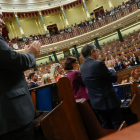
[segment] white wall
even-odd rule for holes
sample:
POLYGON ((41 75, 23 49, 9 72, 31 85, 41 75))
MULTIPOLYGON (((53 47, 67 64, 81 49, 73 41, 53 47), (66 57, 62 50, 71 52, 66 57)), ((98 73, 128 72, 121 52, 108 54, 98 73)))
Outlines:
POLYGON ((104 7, 104 10, 109 9, 107 10, 111 9, 109 7, 108 0, 92 0, 88 2, 86 2, 86 3, 89 13, 93 12, 93 10, 98 8, 102 6, 104 7))
POLYGON ((121 3, 124 2, 129 1, 127 0, 111 0, 113 5, 116 6, 123 4, 121 3))
POLYGON ((38 28, 36 24, 35 17, 34 19, 30 18, 25 19, 27 20, 22 19, 21 21, 20 19, 20 23, 25 35, 28 36, 33 35, 37 35, 39 32, 38 28))
MULTIPOLYGON (((45 34, 44 28, 41 20, 39 14, 38 17, 34 18, 21 18, 19 19, 22 27, 26 37, 32 34, 39 34, 37 33, 45 34), (38 28, 36 24, 36 18, 38 19, 39 29, 38 28)), ((80 6, 77 6, 73 8, 65 10, 65 13, 67 18, 70 25, 75 23, 79 23, 87 19, 86 14, 82 3, 80 6)), ((60 12, 43 16, 46 26, 52 25, 53 24, 57 24, 58 29, 60 29, 64 28, 65 24, 64 18, 63 17, 61 11, 60 12)), ((104 7, 104 10, 109 9, 107 10, 111 9, 109 7, 108 0, 91 0, 86 2, 87 8, 90 14, 93 10, 102 6, 104 7)), ((9 21, 13 22, 16 32, 16 33, 18 37, 22 37, 20 33, 20 31, 16 20, 15 18, 13 19, 7 19, 5 20, 8 25, 9 21)), ((116 6, 117 6, 123 2, 125 0, 111 0, 113 5, 116 6)), ((13 37, 13 33, 9 28, 8 26, 9 32, 9 36, 11 40, 13 37)))
POLYGON ((71 10, 66 10, 65 13, 68 21, 71 27, 71 24, 80 23, 81 21, 85 21, 86 20, 86 16, 84 12, 84 10, 82 6, 78 6, 78 7, 70 9, 71 10))
POLYGON ((57 24, 58 29, 60 29, 64 28, 64 25, 61 19, 61 17, 59 13, 55 14, 52 14, 43 16, 46 27, 47 26, 55 24, 57 24))

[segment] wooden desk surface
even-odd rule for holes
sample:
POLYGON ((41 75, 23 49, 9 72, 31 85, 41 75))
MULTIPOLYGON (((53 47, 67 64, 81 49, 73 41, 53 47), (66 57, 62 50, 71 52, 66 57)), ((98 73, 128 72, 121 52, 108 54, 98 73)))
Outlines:
POLYGON ((114 133, 105 137, 99 140, 140 140, 140 122, 138 123, 137 123, 122 130, 114 133))

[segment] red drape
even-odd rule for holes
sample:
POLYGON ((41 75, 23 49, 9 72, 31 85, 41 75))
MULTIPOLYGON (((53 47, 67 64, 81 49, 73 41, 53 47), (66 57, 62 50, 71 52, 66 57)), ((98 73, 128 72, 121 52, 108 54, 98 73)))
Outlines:
POLYGON ((97 18, 102 15, 105 15, 103 5, 102 7, 98 7, 100 8, 94 10, 95 16, 97 18))
POLYGON ((57 31, 58 33, 58 29, 56 24, 52 24, 54 25, 47 26, 47 28, 51 34, 52 30, 53 29, 54 29, 56 33, 57 31))

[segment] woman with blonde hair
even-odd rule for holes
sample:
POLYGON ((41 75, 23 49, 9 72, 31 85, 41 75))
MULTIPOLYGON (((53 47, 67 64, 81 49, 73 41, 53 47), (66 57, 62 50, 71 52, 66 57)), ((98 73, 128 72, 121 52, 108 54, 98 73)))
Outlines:
POLYGON ((57 82, 59 78, 63 77, 63 74, 64 72, 62 67, 63 66, 58 63, 56 63, 52 65, 50 70, 51 74, 50 72, 50 77, 52 81, 53 82, 57 82))
POLYGON ((41 81, 41 85, 48 85, 46 84, 52 83, 50 78, 50 74, 44 74, 42 77, 41 81))

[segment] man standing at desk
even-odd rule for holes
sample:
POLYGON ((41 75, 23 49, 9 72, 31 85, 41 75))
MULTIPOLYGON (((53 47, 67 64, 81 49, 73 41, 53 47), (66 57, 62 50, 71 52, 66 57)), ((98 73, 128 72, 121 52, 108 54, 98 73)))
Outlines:
POLYGON ((35 57, 39 55, 40 51, 40 43, 37 41, 33 42, 30 46, 26 46, 25 49, 26 54, 21 54, 11 49, 7 44, 2 36, 2 29, 5 24, 3 20, 3 16, 1 12, 0 13, 0 140, 33 140, 34 138, 34 133, 32 123, 33 118, 34 119, 35 115, 35 111, 30 95, 25 79, 24 73, 23 72, 28 69, 33 67, 37 64, 36 63, 35 57))
POLYGON ((104 62, 100 61, 96 61, 96 54, 95 49, 94 51, 95 46, 91 44, 88 44, 83 47, 81 52, 82 52, 83 57, 85 57, 85 61, 81 67, 80 69, 82 78, 84 83, 86 86, 87 87, 90 100, 92 107, 95 111, 97 114, 104 129, 110 129, 115 128, 113 129, 118 129, 123 120, 122 121, 122 116, 120 107, 121 103, 115 92, 113 88, 112 83, 115 83, 117 80, 117 76, 115 72, 116 71, 109 71, 107 67, 105 66, 104 62))

